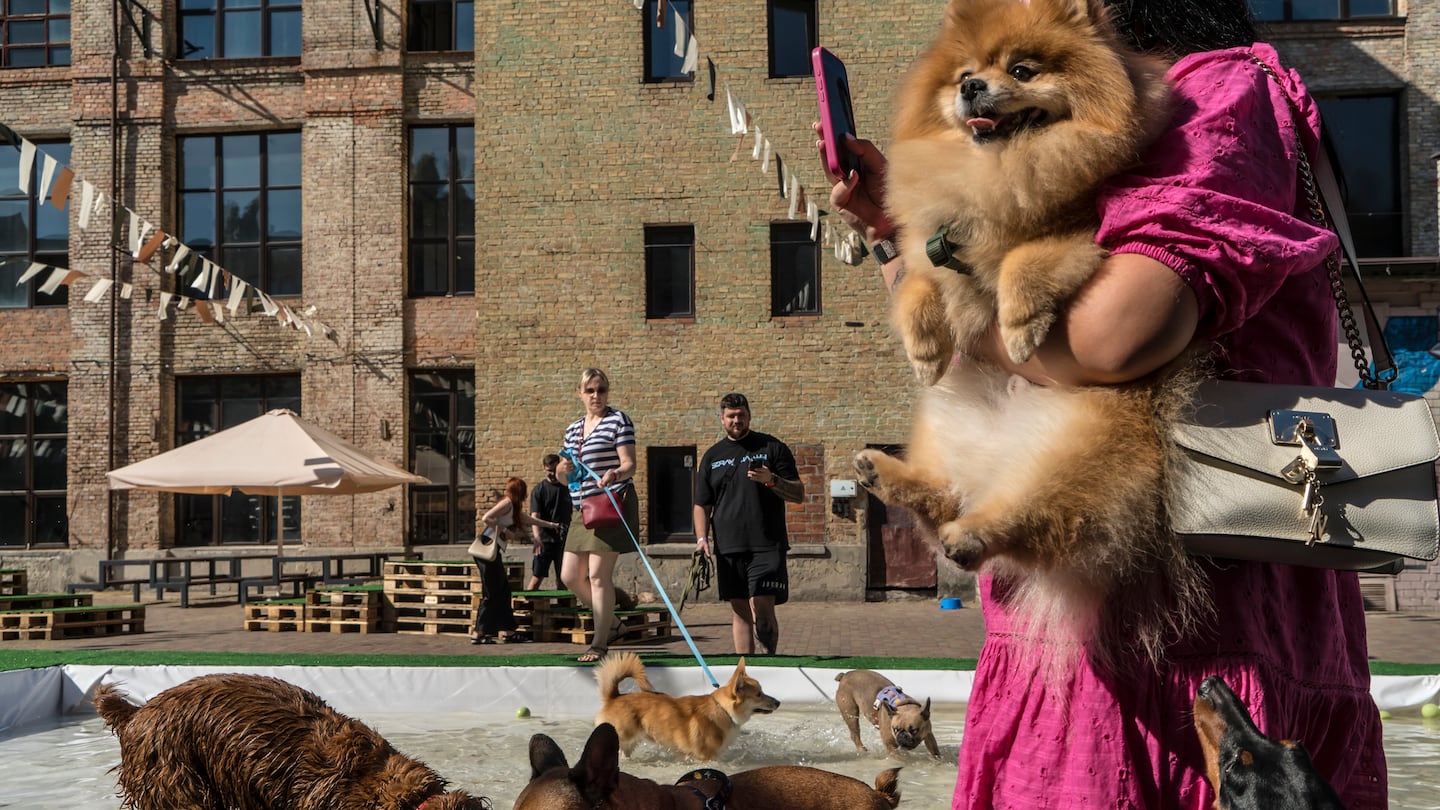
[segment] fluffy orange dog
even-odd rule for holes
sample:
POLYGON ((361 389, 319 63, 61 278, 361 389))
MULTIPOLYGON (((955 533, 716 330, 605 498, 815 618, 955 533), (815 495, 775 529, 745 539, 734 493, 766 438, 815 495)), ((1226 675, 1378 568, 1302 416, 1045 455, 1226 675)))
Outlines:
POLYGON ((662 746, 699 760, 712 760, 733 741, 741 726, 753 715, 773 712, 780 705, 779 701, 764 693, 759 682, 745 675, 745 661, 741 658, 728 682, 709 694, 676 697, 654 690, 647 678, 643 664, 634 653, 610 654, 598 664, 595 672, 602 704, 595 724, 609 723, 617 730, 621 749, 628 757, 640 740, 647 738, 662 746), (620 694, 619 685, 632 678, 641 691, 620 694))
POLYGON ((592 733, 576 766, 570 767, 563 752, 551 738, 542 734, 533 735, 530 743, 531 781, 517 799, 513 810, 710 810, 717 808, 733 810, 891 810, 899 804, 898 767, 881 772, 874 788, 847 776, 804 766, 764 767, 727 776, 710 768, 693 772, 673 787, 620 772, 618 764, 618 736, 610 724, 600 724, 592 733))
POLYGON ((1011 359, 1023 363, 1043 340, 1063 303, 1095 272, 1106 253, 1095 244, 1095 197, 1102 180, 1134 163, 1168 117, 1163 64, 1124 50, 1100 0, 950 0, 940 36, 914 67, 901 90, 887 173, 887 208, 898 223, 907 274, 897 290, 892 319, 918 377, 931 388, 920 399, 906 462, 872 449, 856 455, 857 475, 880 499, 909 507, 939 540, 947 557, 971 571, 985 564, 997 575, 998 593, 1037 633, 1070 635, 1102 663, 1121 645, 1136 645, 1157 658, 1165 636, 1204 608, 1197 576, 1179 545, 1163 528, 1163 386, 1067 388, 1033 386, 990 365, 970 359, 951 365, 954 353, 975 358, 977 346, 997 330, 1011 359))
POLYGON ((395 750, 385 739, 364 724, 335 712, 316 695, 283 681, 263 676, 227 674, 198 677, 161 692, 143 706, 132 705, 112 685, 101 685, 92 698, 97 711, 120 740, 119 787, 125 807, 144 810, 406 810, 485 810, 489 802, 461 791, 445 792, 446 782, 427 766, 395 750))

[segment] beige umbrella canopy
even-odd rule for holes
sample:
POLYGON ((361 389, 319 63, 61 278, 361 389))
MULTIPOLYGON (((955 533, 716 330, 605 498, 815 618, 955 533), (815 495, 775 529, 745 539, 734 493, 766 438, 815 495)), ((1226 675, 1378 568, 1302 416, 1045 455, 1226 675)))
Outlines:
POLYGON ((372 492, 407 483, 428 484, 430 480, 371 456, 341 438, 300 418, 293 411, 278 409, 205 438, 107 473, 112 489, 134 489, 201 494, 230 494, 234 489, 251 495, 346 495, 372 492))

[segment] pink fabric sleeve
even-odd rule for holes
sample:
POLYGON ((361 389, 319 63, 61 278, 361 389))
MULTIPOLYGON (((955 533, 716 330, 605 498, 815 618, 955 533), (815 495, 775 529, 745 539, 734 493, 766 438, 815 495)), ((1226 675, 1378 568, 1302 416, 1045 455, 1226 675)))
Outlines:
POLYGON ((1174 124, 1147 153, 1147 161, 1133 172, 1113 178, 1101 194, 1099 243, 1114 253, 1137 253, 1172 267, 1194 289, 1202 311, 1198 336, 1209 340, 1232 331, 1256 314, 1290 276, 1312 270, 1338 247, 1334 234, 1290 212, 1307 210, 1297 190, 1297 132, 1289 98, 1297 98, 1302 112, 1300 140, 1311 155, 1318 145, 1318 112, 1293 75, 1281 67, 1272 48, 1259 43, 1251 47, 1185 56, 1169 73, 1174 86, 1174 124), (1278 83, 1252 61, 1252 54, 1269 63, 1282 80, 1278 83))

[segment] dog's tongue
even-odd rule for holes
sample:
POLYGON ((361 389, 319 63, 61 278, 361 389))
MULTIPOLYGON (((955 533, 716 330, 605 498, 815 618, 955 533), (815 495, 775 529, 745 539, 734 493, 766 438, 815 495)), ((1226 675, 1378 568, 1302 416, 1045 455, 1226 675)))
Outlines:
POLYGON ((967 120, 966 125, 971 128, 977 134, 982 134, 991 132, 996 129, 996 123, 993 119, 977 117, 967 120))

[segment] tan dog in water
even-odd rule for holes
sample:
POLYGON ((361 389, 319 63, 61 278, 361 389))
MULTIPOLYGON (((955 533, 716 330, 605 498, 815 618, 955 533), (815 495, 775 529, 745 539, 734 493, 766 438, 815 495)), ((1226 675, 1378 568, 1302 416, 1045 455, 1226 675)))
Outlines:
POLYGON ((639 740, 647 738, 664 747, 700 760, 712 760, 733 741, 741 726, 755 714, 771 713, 781 705, 779 701, 764 693, 758 681, 745 675, 745 660, 741 658, 728 682, 708 694, 675 697, 655 690, 648 681, 642 661, 633 653, 610 654, 597 665, 595 674, 603 704, 595 723, 610 723, 618 733, 621 749, 629 757, 639 740), (641 691, 621 694, 618 687, 625 681, 633 679, 641 691))
POLYGON ((928 698, 923 704, 907 695, 889 679, 880 673, 869 670, 841 672, 835 679, 838 684, 835 701, 857 751, 862 752, 866 750, 860 738, 859 719, 863 714, 878 730, 887 754, 894 756, 900 749, 913 750, 923 741, 931 756, 938 758, 940 754, 930 723, 930 702, 928 698))
POLYGON ((558 745, 545 734, 535 734, 530 741, 531 780, 516 800, 513 810, 711 810, 717 808, 740 810, 892 810, 899 804, 898 767, 880 773, 874 789, 854 778, 800 765, 764 767, 728 776, 708 768, 689 773, 677 786, 664 785, 621 772, 618 765, 619 738, 612 726, 603 722, 593 731, 576 765, 572 769, 558 745))

